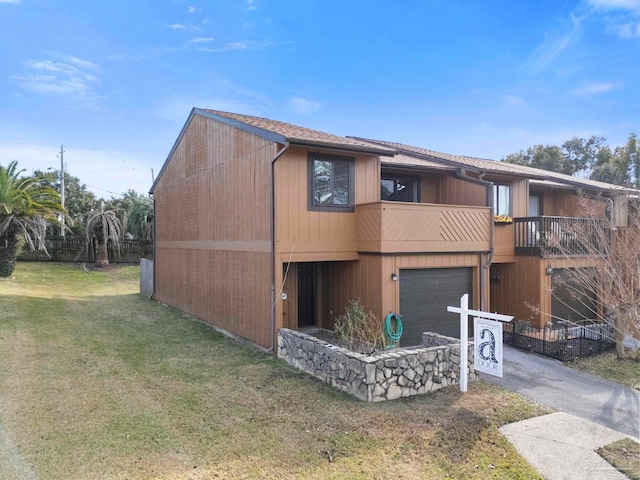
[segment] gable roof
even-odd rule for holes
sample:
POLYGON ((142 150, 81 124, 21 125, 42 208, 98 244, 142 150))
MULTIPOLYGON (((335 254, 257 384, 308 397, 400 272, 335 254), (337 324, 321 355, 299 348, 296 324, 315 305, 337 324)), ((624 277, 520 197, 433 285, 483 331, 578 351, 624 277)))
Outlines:
POLYGON ((399 143, 358 137, 350 137, 363 141, 368 141, 378 145, 390 147, 405 155, 442 163, 479 172, 524 177, 535 180, 549 181, 547 185, 551 185, 554 181, 566 185, 620 193, 633 191, 633 189, 617 185, 587 179, 583 179, 559 173, 511 163, 466 156, 454 155, 399 143))
POLYGON ((397 152, 392 147, 384 146, 348 137, 343 137, 275 120, 264 118, 208 109, 194 109, 197 113, 258 135, 279 142, 302 146, 331 148, 368 154, 392 156, 397 152))
POLYGON ((334 149, 356 153, 386 156, 393 156, 397 153, 393 148, 359 140, 353 138, 343 137, 299 126, 265 118, 239 114, 209 109, 202 109, 194 107, 191 112, 150 189, 149 193, 153 193, 173 154, 185 133, 188 126, 195 115, 206 117, 240 129, 276 143, 309 147, 334 149))

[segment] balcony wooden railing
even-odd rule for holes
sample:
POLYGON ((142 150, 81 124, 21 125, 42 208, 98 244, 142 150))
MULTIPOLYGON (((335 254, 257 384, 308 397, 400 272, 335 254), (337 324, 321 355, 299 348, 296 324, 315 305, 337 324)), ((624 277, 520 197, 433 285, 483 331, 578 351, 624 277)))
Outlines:
POLYGON ((468 252, 489 251, 492 216, 489 207, 476 207, 435 204, 392 202, 377 202, 357 205, 356 210, 358 217, 358 250, 365 252, 396 253, 401 252, 468 252))
POLYGON ((598 220, 582 218, 547 216, 527 217, 514 219, 515 248, 515 255, 548 256, 578 256, 591 255, 596 251, 603 251, 604 247, 603 242, 608 242, 609 234, 604 220, 598 220))

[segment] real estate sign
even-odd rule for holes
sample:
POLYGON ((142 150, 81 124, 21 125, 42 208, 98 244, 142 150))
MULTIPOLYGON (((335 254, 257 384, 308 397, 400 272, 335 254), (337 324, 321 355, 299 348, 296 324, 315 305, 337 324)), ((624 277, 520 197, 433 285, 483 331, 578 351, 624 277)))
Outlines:
POLYGON ((474 342, 475 346, 474 353, 474 366, 476 371, 482 372, 502 378, 503 374, 503 347, 502 322, 483 318, 474 317, 474 342))
MULTIPOLYGON (((499 376, 502 377, 502 328, 500 322, 509 322, 513 320, 513 316, 487 312, 471 309, 468 306, 468 294, 464 294, 460 300, 460 307, 450 306, 446 307, 448 312, 458 313, 460 317, 460 342, 461 346, 460 355, 460 392, 467 392, 468 368, 468 319, 470 315, 476 317, 476 321, 478 320, 489 321, 500 324, 499 334, 493 333, 494 349, 491 349, 491 335, 485 334, 488 340, 489 354, 496 351, 499 341, 499 376)), ((474 346, 475 356, 479 353, 477 332, 484 329, 476 323, 474 338, 476 342, 474 346)), ((478 363, 474 360, 475 369, 495 375, 498 375, 492 371, 483 370, 478 368, 478 363)))

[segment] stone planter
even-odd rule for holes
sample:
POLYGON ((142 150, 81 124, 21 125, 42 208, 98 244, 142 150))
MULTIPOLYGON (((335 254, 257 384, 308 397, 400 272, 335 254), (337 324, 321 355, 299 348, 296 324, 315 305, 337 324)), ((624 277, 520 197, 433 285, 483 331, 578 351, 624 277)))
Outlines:
MULTIPOLYGON (((460 340, 428 332, 423 333, 423 347, 389 350, 372 355, 363 355, 331 344, 301 332, 282 328, 278 332, 278 347, 277 356, 291 365, 350 394, 363 401, 376 402, 389 400, 432 392, 448 386, 459 384, 460 360, 460 340)), ((477 378, 473 365, 473 343, 470 341, 468 361, 469 382, 477 378)))

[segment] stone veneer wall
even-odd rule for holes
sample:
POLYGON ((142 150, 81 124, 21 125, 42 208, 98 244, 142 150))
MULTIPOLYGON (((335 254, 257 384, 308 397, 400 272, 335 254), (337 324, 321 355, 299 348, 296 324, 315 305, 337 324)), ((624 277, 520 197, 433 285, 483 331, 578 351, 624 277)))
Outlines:
MULTIPOLYGON (((433 392, 442 388, 459 384, 460 358, 460 340, 428 332, 423 334, 423 347, 389 350, 371 355, 359 354, 344 348, 333 345, 302 332, 281 328, 278 332, 278 347, 277 356, 291 365, 312 375, 364 401, 377 402, 433 392)), ((473 342, 469 342, 468 369, 470 382, 477 378, 473 363, 473 342)))

